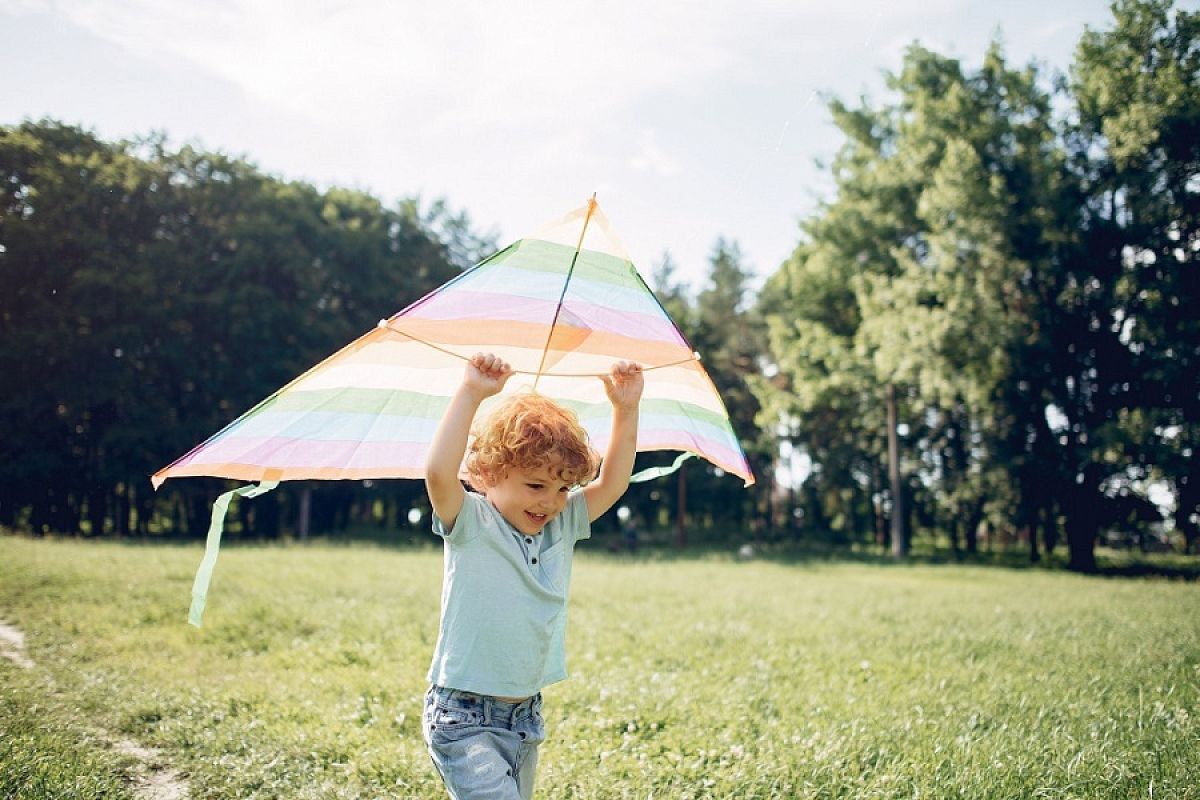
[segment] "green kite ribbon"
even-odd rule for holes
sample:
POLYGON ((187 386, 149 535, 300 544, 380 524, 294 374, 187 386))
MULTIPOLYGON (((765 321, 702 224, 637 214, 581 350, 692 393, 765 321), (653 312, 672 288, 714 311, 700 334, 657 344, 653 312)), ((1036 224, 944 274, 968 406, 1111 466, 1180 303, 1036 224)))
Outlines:
POLYGON ((195 577, 192 592, 192 600, 188 621, 193 626, 200 627, 212 574, 217 558, 226 515, 232 498, 236 495, 248 498, 256 497, 272 490, 278 486, 279 481, 262 481, 257 486, 252 484, 229 491, 219 496, 214 503, 207 538, 205 553, 195 577))
POLYGON ((685 461, 698 455, 693 452, 684 452, 674 460, 672 464, 666 466, 652 467, 641 471, 635 474, 630 477, 630 483, 638 483, 671 474, 677 471, 685 461))

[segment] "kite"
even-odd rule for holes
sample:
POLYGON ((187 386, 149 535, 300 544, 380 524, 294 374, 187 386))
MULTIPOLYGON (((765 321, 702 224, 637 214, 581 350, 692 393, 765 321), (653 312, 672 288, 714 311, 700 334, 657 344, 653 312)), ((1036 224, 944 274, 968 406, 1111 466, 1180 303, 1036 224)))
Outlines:
POLYGON ((645 385, 640 407, 637 451, 671 450, 684 452, 672 467, 648 469, 634 478, 646 479, 667 473, 694 454, 751 485, 755 480, 718 393, 696 354, 632 264, 594 198, 532 236, 512 243, 378 325, 279 390, 151 478, 155 489, 173 477, 210 476, 261 482, 223 495, 215 506, 208 549, 194 588, 192 622, 198 624, 216 551, 224 510, 234 493, 252 497, 285 480, 423 478, 426 453, 436 427, 462 379, 464 362, 477 352, 493 352, 516 370, 501 394, 486 401, 479 414, 512 393, 534 390, 575 411, 598 452, 606 451, 612 412, 598 377, 620 359, 643 365, 645 385))

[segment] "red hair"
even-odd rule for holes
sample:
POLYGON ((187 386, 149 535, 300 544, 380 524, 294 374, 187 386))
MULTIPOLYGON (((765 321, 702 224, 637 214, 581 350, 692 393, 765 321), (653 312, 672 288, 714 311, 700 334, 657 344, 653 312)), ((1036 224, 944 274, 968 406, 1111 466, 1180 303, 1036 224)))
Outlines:
POLYGON ((550 469, 557 478, 570 485, 584 486, 595 477, 600 459, 590 445, 587 433, 574 413, 540 394, 524 393, 515 395, 502 402, 474 432, 475 436, 468 450, 466 465, 471 485, 479 491, 501 479, 509 468, 527 471, 550 469))

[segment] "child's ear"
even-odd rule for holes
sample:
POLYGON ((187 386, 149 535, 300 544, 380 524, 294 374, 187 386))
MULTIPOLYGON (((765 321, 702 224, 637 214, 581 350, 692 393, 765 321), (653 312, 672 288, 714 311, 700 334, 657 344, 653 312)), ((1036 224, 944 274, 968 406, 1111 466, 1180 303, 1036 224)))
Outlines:
POLYGON ((497 475, 493 470, 486 470, 479 473, 477 477, 480 484, 480 488, 485 491, 493 487, 503 479, 503 474, 497 475))

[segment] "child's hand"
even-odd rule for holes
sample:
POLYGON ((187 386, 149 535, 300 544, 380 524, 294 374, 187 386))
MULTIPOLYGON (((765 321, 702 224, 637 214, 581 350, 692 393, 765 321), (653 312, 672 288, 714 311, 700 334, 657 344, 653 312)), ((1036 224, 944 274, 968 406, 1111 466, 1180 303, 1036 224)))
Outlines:
POLYGON ((477 353, 469 360, 464 377, 463 385, 477 395, 480 399, 492 396, 500 392, 509 378, 514 372, 511 366, 506 362, 493 354, 477 353))
POLYGON ((637 408, 644 388, 644 380, 642 367, 636 363, 628 362, 618 362, 613 365, 610 376, 600 376, 610 403, 617 409, 631 410, 637 408))

